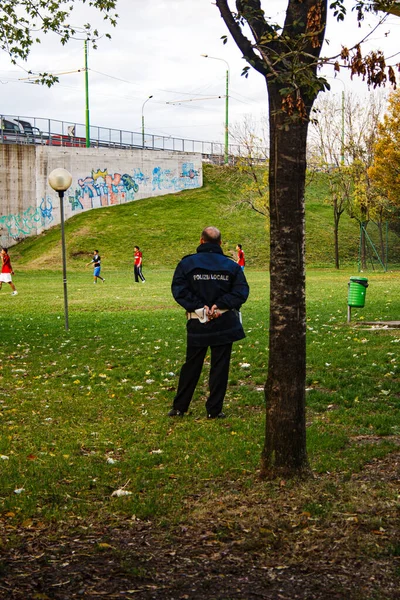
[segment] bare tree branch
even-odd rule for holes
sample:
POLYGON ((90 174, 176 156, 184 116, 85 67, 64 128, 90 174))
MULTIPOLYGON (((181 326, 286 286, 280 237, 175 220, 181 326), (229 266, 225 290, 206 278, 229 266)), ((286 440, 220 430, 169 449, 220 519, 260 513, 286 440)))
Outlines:
POLYGON ((234 17, 228 5, 228 0, 216 0, 216 4, 227 27, 237 45, 243 54, 244 58, 259 72, 265 76, 268 72, 263 60, 255 53, 251 42, 243 33, 240 26, 234 17))

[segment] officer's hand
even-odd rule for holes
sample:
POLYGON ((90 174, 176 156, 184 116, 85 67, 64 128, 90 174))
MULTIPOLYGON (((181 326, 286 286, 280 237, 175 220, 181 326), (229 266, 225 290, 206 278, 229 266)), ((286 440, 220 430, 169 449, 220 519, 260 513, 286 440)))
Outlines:
POLYGON ((215 307, 210 308, 206 305, 205 304, 204 309, 209 320, 211 320, 216 317, 215 316, 213 312, 213 308, 215 307))
POLYGON ((212 319, 213 319, 217 318, 221 316, 221 314, 217 306, 215 304, 211 307, 210 312, 211 313, 209 318, 212 319))
POLYGON ((203 310, 204 310, 204 314, 210 319, 211 318, 210 314, 211 316, 211 311, 209 307, 207 306, 209 305, 204 305, 203 310))

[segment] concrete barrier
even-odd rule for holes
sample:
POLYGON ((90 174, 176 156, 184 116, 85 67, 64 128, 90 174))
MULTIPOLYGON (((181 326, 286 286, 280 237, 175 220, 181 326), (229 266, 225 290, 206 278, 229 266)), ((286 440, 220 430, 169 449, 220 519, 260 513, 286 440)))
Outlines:
POLYGON ((128 150, 105 148, 74 148, 21 145, 0 145, 0 246, 10 247, 28 236, 36 235, 60 222, 59 196, 49 187, 47 179, 50 172, 57 167, 63 167, 72 174, 72 185, 64 195, 65 220, 83 211, 125 203, 202 186, 202 159, 200 154, 189 154, 166 151, 128 150))

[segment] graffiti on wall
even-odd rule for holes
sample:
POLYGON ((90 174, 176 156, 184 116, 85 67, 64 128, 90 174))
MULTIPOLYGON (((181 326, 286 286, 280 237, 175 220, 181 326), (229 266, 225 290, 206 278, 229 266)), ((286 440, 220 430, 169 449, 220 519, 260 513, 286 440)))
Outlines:
MULTIPOLYGON (((145 175, 140 168, 135 168, 131 174, 126 173, 122 174, 118 173, 110 174, 107 169, 94 171, 85 177, 78 179, 78 186, 68 198, 73 211, 80 210, 85 210, 125 203, 134 200, 140 188, 148 186, 151 178, 145 175)), ((153 191, 173 190, 178 191, 191 188, 199 187, 199 173, 194 167, 194 163, 183 163, 181 172, 178 176, 175 170, 163 169, 159 167, 155 167, 152 172, 151 183, 153 191)))
POLYGON ((183 163, 181 173, 177 176, 174 171, 167 169, 163 169, 160 167, 156 167, 153 169, 152 186, 153 191, 158 190, 163 190, 165 189, 179 191, 192 188, 199 187, 199 172, 194 167, 194 163, 183 163))
POLYGON ((53 205, 50 197, 42 198, 40 206, 36 207, 31 206, 21 213, 0 216, 0 230, 6 230, 6 235, 13 239, 18 239, 30 235, 35 234, 38 228, 44 228, 53 221, 53 205))
POLYGON ((78 179, 78 188, 75 189, 74 194, 69 196, 69 200, 72 210, 84 210, 124 203, 135 199, 135 195, 139 189, 139 185, 147 180, 139 169, 135 169, 132 175, 126 174, 114 173, 114 175, 109 174, 107 169, 103 170, 98 169, 97 171, 92 171, 91 175, 78 179))

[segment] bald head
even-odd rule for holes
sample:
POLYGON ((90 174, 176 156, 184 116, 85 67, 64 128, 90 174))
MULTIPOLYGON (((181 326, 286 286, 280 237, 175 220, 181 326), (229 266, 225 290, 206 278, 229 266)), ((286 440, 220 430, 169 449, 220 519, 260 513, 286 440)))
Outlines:
POLYGON ((220 245, 221 245, 221 232, 216 227, 210 226, 204 229, 201 235, 201 240, 200 238, 201 243, 214 243, 220 245))

